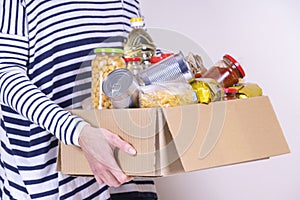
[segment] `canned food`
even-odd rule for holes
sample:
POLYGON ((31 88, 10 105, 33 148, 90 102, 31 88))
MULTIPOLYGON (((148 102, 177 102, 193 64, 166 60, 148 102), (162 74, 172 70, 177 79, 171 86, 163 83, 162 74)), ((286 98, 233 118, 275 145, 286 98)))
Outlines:
POLYGON ((132 73, 132 72, 127 69, 116 69, 107 76, 103 83, 102 89, 104 93, 110 100, 113 106, 113 108, 131 108, 138 107, 138 102, 139 86, 137 81, 135 77, 132 73))
POLYGON ((187 82, 193 78, 194 78, 194 75, 189 65, 186 61, 182 53, 180 52, 178 53, 170 56, 164 59, 157 63, 152 65, 146 69, 140 72, 139 77, 140 81, 139 79, 141 85, 147 85, 154 84, 160 82, 164 82, 176 80, 182 81, 186 81, 187 82))
POLYGON ((125 68, 126 64, 122 57, 123 53, 123 49, 111 48, 98 48, 93 51, 97 54, 95 58, 92 62, 92 87, 91 85, 92 91, 91 95, 92 101, 92 107, 97 109, 108 108, 112 108, 112 105, 108 97, 103 93, 102 89, 102 85, 103 81, 107 76, 109 73, 116 69, 121 68, 125 68))

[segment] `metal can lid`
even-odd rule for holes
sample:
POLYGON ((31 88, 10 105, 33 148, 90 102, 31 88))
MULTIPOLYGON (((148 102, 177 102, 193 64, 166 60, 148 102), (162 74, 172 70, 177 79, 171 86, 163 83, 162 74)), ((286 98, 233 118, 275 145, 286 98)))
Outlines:
POLYGON ((94 53, 111 53, 122 54, 124 53, 123 49, 117 48, 96 48, 95 50, 94 48, 94 53))
POLYGON ((134 77, 131 71, 127 70, 129 69, 119 68, 121 69, 117 69, 108 74, 106 78, 103 82, 102 89, 105 95, 109 97, 110 98, 115 98, 120 96, 128 91, 128 89, 132 84, 134 77))
POLYGON ((229 54, 225 54, 223 57, 223 59, 226 59, 230 61, 230 63, 231 61, 234 66, 235 64, 235 66, 238 70, 240 73, 242 77, 242 79, 245 75, 245 73, 242 67, 239 63, 240 62, 235 61, 237 60, 235 59, 231 56, 229 54))

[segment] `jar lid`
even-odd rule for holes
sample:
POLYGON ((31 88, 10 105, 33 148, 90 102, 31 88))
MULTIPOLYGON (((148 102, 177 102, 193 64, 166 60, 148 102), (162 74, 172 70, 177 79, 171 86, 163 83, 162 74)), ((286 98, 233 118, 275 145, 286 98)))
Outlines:
POLYGON ((132 57, 130 58, 124 58, 125 62, 140 62, 141 60, 141 58, 139 57, 132 57))
POLYGON ((161 56, 153 56, 155 57, 151 57, 150 60, 151 64, 153 64, 157 63, 162 60, 165 59, 161 56))
POLYGON ((162 58, 166 58, 173 55, 173 53, 162 53, 161 56, 162 58))
POLYGON ((122 54, 124 53, 123 49, 117 48, 96 48, 95 50, 94 48, 94 53, 113 53, 122 54))
POLYGON ((234 94, 238 93, 238 89, 236 88, 228 87, 230 88, 224 88, 224 93, 228 94, 229 93, 233 93, 234 94))
POLYGON ((233 57, 228 54, 225 54, 223 57, 223 59, 228 59, 231 63, 232 61, 233 65, 235 65, 238 70, 240 73, 242 77, 242 79, 245 75, 245 73, 242 67, 233 57))

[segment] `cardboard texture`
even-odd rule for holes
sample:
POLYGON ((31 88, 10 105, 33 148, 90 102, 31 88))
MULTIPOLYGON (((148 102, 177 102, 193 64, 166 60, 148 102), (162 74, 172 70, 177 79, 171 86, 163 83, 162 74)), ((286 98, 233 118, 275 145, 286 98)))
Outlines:
MULTIPOLYGON (((117 134, 122 138, 132 144, 136 149, 138 153, 135 157, 117 150, 115 152, 116 159, 124 172, 129 175, 136 176, 165 176, 180 173, 239 163, 267 158, 278 155, 289 153, 290 151, 270 101, 267 96, 244 99, 214 102, 207 105, 203 104, 197 104, 168 108, 124 109, 100 110, 71 110, 72 113, 81 117, 96 127, 103 127, 117 134)), ((92 175, 90 168, 80 148, 69 145, 60 144, 57 166, 57 169, 63 173, 74 175, 92 175)))

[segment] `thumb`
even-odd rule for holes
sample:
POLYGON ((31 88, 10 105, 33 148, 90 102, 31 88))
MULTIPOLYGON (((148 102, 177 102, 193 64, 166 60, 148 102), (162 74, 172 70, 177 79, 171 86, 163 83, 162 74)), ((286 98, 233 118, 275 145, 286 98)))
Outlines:
POLYGON ((123 151, 129 154, 134 155, 137 153, 133 146, 128 143, 120 138, 117 134, 112 133, 105 129, 103 129, 103 133, 106 138, 111 145, 118 148, 123 151))

